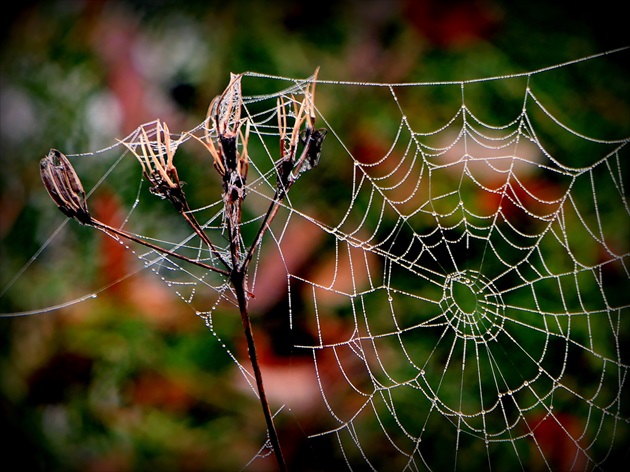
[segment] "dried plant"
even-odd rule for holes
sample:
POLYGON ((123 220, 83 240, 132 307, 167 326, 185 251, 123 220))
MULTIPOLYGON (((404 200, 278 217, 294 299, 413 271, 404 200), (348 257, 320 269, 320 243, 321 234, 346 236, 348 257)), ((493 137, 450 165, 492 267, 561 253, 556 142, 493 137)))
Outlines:
POLYGON ((306 88, 300 105, 292 96, 294 123, 289 131, 286 103, 280 98, 277 104, 277 113, 281 155, 275 166, 277 180, 275 193, 250 248, 243 250, 241 227, 242 206, 247 194, 246 182, 249 165, 248 142, 251 121, 241 118, 242 100, 240 75, 232 74, 230 82, 224 92, 212 101, 208 110, 206 132, 203 139, 187 132, 179 140, 173 140, 167 125, 159 120, 155 122, 155 141, 151 141, 145 127, 141 127, 137 142, 122 142, 141 163, 143 177, 149 182, 151 193, 169 201, 186 222, 207 246, 213 256, 223 267, 218 267, 195 260, 153 244, 121 229, 114 228, 93 218, 88 211, 85 192, 79 178, 66 156, 53 148, 41 161, 40 169, 43 182, 50 196, 63 213, 85 225, 91 226, 116 239, 125 238, 164 254, 221 274, 229 279, 237 300, 259 395, 269 434, 269 439, 281 471, 286 471, 286 466, 265 391, 248 310, 249 292, 247 288, 247 272, 251 260, 290 189, 302 173, 318 165, 326 129, 315 129, 314 94, 317 70, 312 81, 306 88), (222 197, 224 204, 224 223, 229 236, 228 258, 214 245, 191 211, 183 190, 174 161, 175 151, 185 137, 192 137, 199 141, 211 155, 214 167, 222 178, 222 197))
POLYGON ((71 218, 76 218, 81 224, 90 224, 92 220, 87 207, 86 195, 81 182, 66 156, 56 149, 51 149, 46 157, 40 161, 40 174, 46 189, 55 203, 64 214, 71 218))

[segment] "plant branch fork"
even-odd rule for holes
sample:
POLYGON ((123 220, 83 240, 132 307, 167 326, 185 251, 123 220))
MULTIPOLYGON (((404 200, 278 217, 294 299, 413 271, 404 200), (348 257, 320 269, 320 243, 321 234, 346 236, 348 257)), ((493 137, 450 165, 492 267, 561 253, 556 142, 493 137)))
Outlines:
POLYGON ((176 258, 221 275, 230 281, 237 300, 259 397, 267 426, 270 443, 281 471, 287 469, 265 391, 250 319, 248 304, 250 293, 247 287, 247 276, 250 263, 290 189, 301 174, 318 165, 326 129, 315 129, 314 93, 318 70, 305 88, 303 100, 299 104, 293 96, 288 104, 282 97, 278 98, 276 111, 279 131, 280 157, 276 164, 276 186, 274 195, 250 246, 243 250, 243 238, 241 232, 242 205, 247 195, 247 176, 249 165, 248 142, 251 124, 249 118, 241 119, 242 102, 241 83, 242 75, 232 74, 227 88, 210 103, 203 138, 186 132, 182 137, 192 137, 202 144, 212 157, 212 165, 222 178, 222 197, 224 205, 224 223, 228 236, 228 256, 217 248, 195 217, 186 199, 174 162, 174 153, 180 141, 173 141, 167 125, 159 120, 155 122, 155 141, 151 141, 143 126, 140 131, 137 142, 130 143, 121 141, 140 162, 143 176, 149 183, 151 193, 170 202, 187 224, 208 248, 213 260, 219 261, 218 267, 161 247, 121 229, 114 228, 92 217, 89 212, 86 195, 80 180, 67 157, 53 148, 40 162, 40 173, 45 187, 53 201, 64 214, 84 225, 91 226, 116 239, 124 238, 149 248, 166 256, 176 258), (287 108, 293 104, 293 109, 289 115, 287 108), (294 119, 291 127, 289 116, 294 119))

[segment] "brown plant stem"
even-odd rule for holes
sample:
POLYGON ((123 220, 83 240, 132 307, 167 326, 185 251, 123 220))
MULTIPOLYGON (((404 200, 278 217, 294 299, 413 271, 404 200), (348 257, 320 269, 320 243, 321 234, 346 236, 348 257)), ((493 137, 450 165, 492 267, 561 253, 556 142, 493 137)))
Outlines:
POLYGON ((254 373, 260 401, 266 421, 269 437, 279 468, 280 472, 287 472, 287 467, 283 455, 264 387, 262 373, 258 361, 251 322, 248 311, 248 300, 245 287, 245 271, 242 269, 233 271, 230 277, 237 299, 240 313, 248 348, 248 352, 254 373))
MULTIPOLYGON (((230 276, 237 298, 241 317, 247 342, 249 355, 255 375, 260 400, 269 433, 269 438, 277 460, 280 471, 284 472, 287 470, 279 441, 264 388, 262 374, 259 366, 250 318, 248 312, 248 302, 245 285, 246 276, 249 265, 255 252, 269 228, 295 179, 287 179, 284 183, 280 184, 276 191, 259 229, 249 249, 240 264, 236 265, 238 247, 235 243, 239 228, 231 226, 228 218, 228 223, 230 238, 230 246, 234 263, 234 269, 230 276)), ((296 167, 298 171, 308 153, 310 143, 308 141, 296 167)))
POLYGON ((202 268, 216 272, 230 278, 230 273, 226 271, 204 263, 165 249, 136 237, 130 234, 112 227, 93 218, 88 224, 102 231, 111 236, 113 234, 117 236, 125 238, 149 248, 161 253, 190 263, 202 268))
POLYGON ((209 248, 212 254, 219 259, 224 266, 229 269, 229 265, 226 261, 221 254, 210 240, 199 224, 197 220, 186 211, 179 212, 188 223, 195 232, 201 239, 209 248))
POLYGON ((91 217, 89 224, 111 236, 114 235, 125 238, 161 253, 168 255, 229 277, 235 291, 248 348, 248 352, 254 373, 259 397, 265 418, 271 444, 281 472, 286 472, 287 468, 284 459, 266 395, 263 382, 262 374, 258 360, 251 323, 248 311, 248 300, 245 285, 245 278, 246 268, 242 267, 228 272, 210 265, 186 257, 175 252, 170 251, 136 237, 130 234, 112 227, 91 217))
POLYGON ((258 360, 250 318, 248 312, 248 300, 245 287, 245 278, 246 268, 235 269, 230 273, 204 263, 196 261, 138 238, 130 234, 112 227, 92 218, 88 224, 102 231, 111 236, 113 234, 130 240, 159 252, 229 277, 235 291, 248 348, 248 352, 254 373, 259 397, 263 411, 269 435, 269 439, 281 472, 286 472, 287 468, 285 463, 264 387, 261 369, 258 360))
MULTIPOLYGON (((239 235, 239 228, 231 226, 228 221, 230 237, 230 250, 232 259, 233 269, 229 272, 165 249, 136 237, 124 231, 117 229, 90 217, 90 221, 86 223, 104 232, 110 236, 114 235, 125 238, 159 252, 229 277, 235 291, 248 348, 248 352, 254 373, 259 397, 267 426, 270 441, 281 472, 286 472, 287 468, 284 459, 266 395, 261 371, 256 350, 248 309, 248 300, 245 285, 247 266, 243 264, 239 266, 238 262, 238 246, 236 242, 239 235)), ((195 219, 189 218, 187 212, 182 209, 181 214, 195 231, 208 245, 215 256, 220 256, 195 219)), ((275 200, 271 206, 264 223, 265 228, 269 223, 269 216, 277 211, 279 201, 275 200)), ((227 265, 223 257, 218 257, 223 264, 227 265)), ((256 240, 262 239, 262 235, 256 240)))
MULTIPOLYGON (((230 250, 233 268, 230 274, 230 280, 236 295, 248 349, 248 353, 256 381, 257 390, 267 427, 270 442, 276 458, 280 472, 286 472, 287 468, 283 455, 264 386, 263 378, 258 359, 248 307, 248 297, 246 287, 247 263, 240 263, 239 250, 240 226, 233 224, 232 218, 228 217, 226 220, 230 243, 230 250)), ((227 208, 236 213, 236 220, 240 221, 241 206, 242 200, 238 200, 227 208)), ((264 218, 266 223, 268 218, 264 218)))

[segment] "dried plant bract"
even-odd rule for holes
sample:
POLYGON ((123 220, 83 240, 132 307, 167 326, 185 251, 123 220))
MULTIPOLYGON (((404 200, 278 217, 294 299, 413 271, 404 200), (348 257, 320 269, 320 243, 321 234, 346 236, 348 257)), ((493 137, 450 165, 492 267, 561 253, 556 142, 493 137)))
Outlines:
POLYGON ((83 224, 89 224, 92 220, 87 207, 86 195, 82 185, 74 169, 65 155, 56 149, 51 149, 47 155, 40 162, 40 174, 45 187, 51 197, 60 210, 69 217, 75 218, 83 224))

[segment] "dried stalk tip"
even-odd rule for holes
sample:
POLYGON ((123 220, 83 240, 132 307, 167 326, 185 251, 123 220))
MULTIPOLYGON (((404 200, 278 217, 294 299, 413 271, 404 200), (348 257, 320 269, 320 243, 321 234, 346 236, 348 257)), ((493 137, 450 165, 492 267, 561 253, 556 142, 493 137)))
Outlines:
POLYGON ((281 159, 277 164, 278 180, 277 186, 285 193, 290 185, 303 173, 317 166, 320 159, 322 145, 327 133, 325 128, 315 129, 315 121, 316 117, 314 101, 316 82, 319 69, 317 69, 312 79, 312 83, 305 88, 303 101, 298 104, 295 97, 291 97, 289 108, 293 104, 293 115, 294 119, 292 131, 288 130, 288 118, 289 114, 283 96, 278 99, 277 108, 278 126, 280 139, 281 159), (298 156, 298 144, 302 144, 302 152, 298 156))
POLYGON ((173 143, 167 124, 157 120, 155 130, 155 142, 152 142, 144 127, 140 128, 139 141, 132 143, 122 142, 134 155, 142 166, 143 175, 150 183, 149 191, 153 194, 170 201, 179 212, 188 210, 188 206, 176 168, 173 163, 174 155, 178 142, 173 143))
POLYGON ((65 155, 56 149, 51 149, 47 155, 40 162, 40 172, 42 180, 47 191, 51 198, 63 213, 72 218, 76 218, 81 224, 90 224, 92 220, 87 207, 86 195, 82 185, 74 169, 65 155))
POLYGON ((213 164, 223 179, 223 195, 226 203, 231 204, 242 201, 245 197, 245 187, 249 164, 247 147, 250 129, 250 121, 246 118, 241 120, 242 99, 241 82, 242 74, 231 74, 231 79, 229 84, 222 94, 214 98, 209 107, 207 117, 207 129, 213 128, 216 132, 217 144, 206 130, 205 141, 193 136, 205 146, 213 157, 213 164), (245 131, 241 128, 245 125, 245 131), (239 143, 241 150, 239 154, 239 143))

